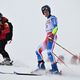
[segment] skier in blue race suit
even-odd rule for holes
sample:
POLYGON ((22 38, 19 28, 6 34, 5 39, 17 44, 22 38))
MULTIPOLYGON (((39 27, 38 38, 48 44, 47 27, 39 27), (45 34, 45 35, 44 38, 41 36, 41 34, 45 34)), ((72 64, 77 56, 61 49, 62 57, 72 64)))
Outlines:
POLYGON ((46 48, 47 50, 47 54, 49 59, 51 63, 51 68, 53 69, 48 70, 52 73, 59 73, 58 66, 57 68, 57 63, 54 56, 52 52, 53 52, 53 47, 54 49, 55 42, 57 38, 57 35, 56 34, 58 29, 57 22, 57 18, 55 16, 51 15, 51 11, 49 6, 47 5, 46 5, 41 8, 41 9, 44 16, 47 17, 46 25, 45 30, 46 30, 46 34, 47 34, 45 39, 43 43, 39 46, 35 53, 36 53, 38 61, 38 68, 42 70, 45 70, 46 69, 45 66, 42 54, 42 50, 43 52, 46 48))

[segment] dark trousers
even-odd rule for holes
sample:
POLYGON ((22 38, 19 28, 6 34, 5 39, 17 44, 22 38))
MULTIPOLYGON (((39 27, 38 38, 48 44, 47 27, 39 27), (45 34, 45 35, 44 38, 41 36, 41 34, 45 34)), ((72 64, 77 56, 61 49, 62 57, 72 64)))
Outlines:
POLYGON ((10 60, 9 54, 5 51, 5 47, 7 43, 8 42, 4 40, 0 40, 0 53, 3 57, 3 59, 6 58, 4 59, 10 60))

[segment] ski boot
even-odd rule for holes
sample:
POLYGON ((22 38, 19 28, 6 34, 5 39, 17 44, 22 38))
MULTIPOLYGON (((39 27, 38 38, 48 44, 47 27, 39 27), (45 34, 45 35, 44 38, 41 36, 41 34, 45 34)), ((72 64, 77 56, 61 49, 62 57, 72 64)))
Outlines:
POLYGON ((45 67, 43 59, 42 61, 38 61, 38 68, 31 72, 32 73, 43 74, 44 73, 46 68, 45 67))
POLYGON ((9 66, 13 65, 13 61, 12 61, 8 59, 3 59, 5 60, 1 62, 0 65, 7 65, 9 66))
POLYGON ((38 68, 42 70, 45 70, 45 67, 43 59, 42 61, 38 61, 38 68))
POLYGON ((53 63, 55 64, 51 64, 52 69, 51 69, 48 71, 52 74, 57 74, 61 75, 62 74, 60 70, 60 73, 57 66, 57 63, 53 63))

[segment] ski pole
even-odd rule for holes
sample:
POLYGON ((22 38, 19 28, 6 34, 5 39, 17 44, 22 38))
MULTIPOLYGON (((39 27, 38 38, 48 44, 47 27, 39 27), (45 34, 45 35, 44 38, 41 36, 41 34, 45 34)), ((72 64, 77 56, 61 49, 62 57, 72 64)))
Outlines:
POLYGON ((71 52, 59 44, 55 42, 56 44, 69 53, 74 56, 77 56, 71 52))
POLYGON ((52 52, 63 64, 72 71, 72 69, 60 58, 53 52, 52 52))
POLYGON ((59 60, 64 64, 66 63, 60 58, 53 52, 52 52, 57 58, 59 60))

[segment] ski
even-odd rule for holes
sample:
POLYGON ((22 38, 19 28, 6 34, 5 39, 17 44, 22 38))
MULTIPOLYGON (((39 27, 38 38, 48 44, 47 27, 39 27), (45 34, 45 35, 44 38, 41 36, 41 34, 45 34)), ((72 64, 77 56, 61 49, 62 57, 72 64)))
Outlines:
POLYGON ((22 75, 33 76, 42 76, 40 74, 32 73, 28 73, 16 72, 10 72, 12 73, 8 72, 1 72, 0 70, 0 74, 6 74, 17 75, 22 75))
POLYGON ((49 70, 42 70, 36 69, 30 72, 33 74, 37 74, 44 75, 52 74, 50 75, 62 75, 62 71, 61 69, 58 73, 54 72, 50 72, 49 70))
POLYGON ((0 71, 0 74, 4 74, 17 75, 21 75, 34 76, 39 76, 51 74, 52 75, 62 75, 62 71, 60 71, 60 72, 56 74, 57 73, 52 73, 48 71, 42 74, 40 73, 31 73, 19 72, 14 72, 16 71, 12 72, 4 72, 0 71))
POLYGON ((26 73, 14 72, 14 74, 20 75, 24 75, 35 76, 41 76, 41 74, 33 73, 26 73))
POLYGON ((14 74, 14 72, 4 72, 0 71, 0 74, 14 74))

